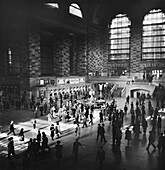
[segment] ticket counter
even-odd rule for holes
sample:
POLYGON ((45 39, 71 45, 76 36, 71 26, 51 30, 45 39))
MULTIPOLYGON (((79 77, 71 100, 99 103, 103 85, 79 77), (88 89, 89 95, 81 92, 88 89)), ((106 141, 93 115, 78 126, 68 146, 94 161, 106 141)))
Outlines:
POLYGON ((53 101, 51 102, 56 102, 58 108, 60 108, 61 104, 63 103, 65 104, 70 100, 80 99, 88 97, 91 95, 92 88, 91 83, 87 83, 85 77, 65 77, 61 78, 57 78, 57 84, 53 85, 52 84, 40 85, 33 87, 33 91, 32 92, 35 97, 35 100, 42 99, 47 101, 48 102, 53 101))

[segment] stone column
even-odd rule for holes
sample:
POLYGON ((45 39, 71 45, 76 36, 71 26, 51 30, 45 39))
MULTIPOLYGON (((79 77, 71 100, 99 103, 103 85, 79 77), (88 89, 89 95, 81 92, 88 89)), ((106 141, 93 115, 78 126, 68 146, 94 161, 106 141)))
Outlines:
POLYGON ((34 30, 30 30, 29 35, 29 73, 31 80, 31 87, 32 85, 32 81, 34 80, 41 75, 41 59, 40 42, 40 35, 38 31, 34 30))
POLYGON ((135 19, 132 19, 131 26, 131 36, 130 43, 131 41, 130 46, 131 44, 130 53, 130 64, 129 62, 130 68, 130 75, 136 77, 134 76, 138 77, 141 77, 143 73, 143 71, 141 69, 140 65, 141 61, 142 49, 142 41, 141 37, 142 31, 141 32, 142 28, 142 20, 138 17, 136 18, 139 18, 139 20, 135 19))

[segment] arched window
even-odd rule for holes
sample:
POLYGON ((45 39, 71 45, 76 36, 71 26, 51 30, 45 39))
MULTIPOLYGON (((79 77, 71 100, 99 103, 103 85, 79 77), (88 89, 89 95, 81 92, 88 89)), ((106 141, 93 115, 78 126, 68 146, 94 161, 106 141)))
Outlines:
POLYGON ((82 18, 83 18, 82 15, 81 9, 80 8, 77 4, 73 3, 69 6, 69 13, 79 17, 82 18))
POLYGON ((165 60, 165 15, 160 9, 154 10, 156 9, 152 10, 144 17, 143 24, 143 29, 142 48, 142 59, 160 59, 164 58, 165 60))
POLYGON ((130 29, 129 27, 131 23, 126 15, 127 14, 118 14, 112 21, 110 26, 109 27, 109 56, 110 60, 116 60, 129 59, 130 49, 130 29))
POLYGON ((58 3, 55 3, 51 2, 49 3, 45 3, 45 5, 51 8, 59 8, 59 7, 58 3))

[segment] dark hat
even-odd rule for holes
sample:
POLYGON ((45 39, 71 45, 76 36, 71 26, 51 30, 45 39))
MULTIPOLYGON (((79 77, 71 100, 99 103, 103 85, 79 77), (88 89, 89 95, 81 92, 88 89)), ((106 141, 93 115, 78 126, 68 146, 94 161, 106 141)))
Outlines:
POLYGON ((57 142, 58 144, 62 142, 58 140, 57 142))
POLYGON ((13 140, 13 137, 9 137, 8 139, 9 141, 13 140))

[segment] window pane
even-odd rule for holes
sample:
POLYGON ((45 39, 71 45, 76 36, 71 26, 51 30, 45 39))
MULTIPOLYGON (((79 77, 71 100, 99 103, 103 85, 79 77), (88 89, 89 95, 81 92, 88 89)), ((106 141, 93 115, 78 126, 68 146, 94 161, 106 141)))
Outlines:
POLYGON ((115 16, 117 17, 112 20, 109 32, 110 34, 109 38, 110 42, 110 52, 109 50, 110 55, 110 59, 113 60, 118 59, 129 59, 130 37, 130 30, 129 25, 131 24, 128 18, 125 14, 119 14, 115 16))
POLYGON ((165 15, 160 9, 156 10, 155 9, 151 11, 144 17, 143 26, 143 36, 142 53, 143 53, 142 56, 143 59, 156 59, 165 58, 163 52, 164 54, 165 40, 165 15))
POLYGON ((82 13, 79 6, 76 4, 71 4, 69 8, 69 13, 77 16, 81 18, 83 18, 82 15, 82 13))

